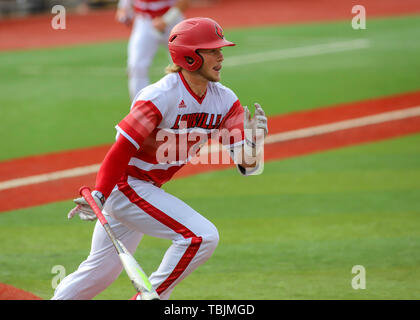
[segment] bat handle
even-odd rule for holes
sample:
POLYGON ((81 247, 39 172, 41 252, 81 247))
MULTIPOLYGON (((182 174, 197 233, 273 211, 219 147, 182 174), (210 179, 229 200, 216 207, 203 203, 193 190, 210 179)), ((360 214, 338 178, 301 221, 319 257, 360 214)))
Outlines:
POLYGON ((86 186, 82 186, 79 190, 80 195, 86 200, 103 226, 111 240, 117 251, 121 261, 129 277, 132 281, 134 286, 141 296, 143 300, 159 300, 159 296, 153 288, 145 273, 144 272, 132 256, 124 246, 115 236, 101 210, 96 203, 91 194, 90 188, 86 186))
POLYGON ((79 190, 80 195, 85 199, 92 209, 100 222, 101 222, 102 225, 108 224, 108 223, 101 210, 96 203, 91 194, 91 192, 90 188, 86 186, 82 186, 79 190))

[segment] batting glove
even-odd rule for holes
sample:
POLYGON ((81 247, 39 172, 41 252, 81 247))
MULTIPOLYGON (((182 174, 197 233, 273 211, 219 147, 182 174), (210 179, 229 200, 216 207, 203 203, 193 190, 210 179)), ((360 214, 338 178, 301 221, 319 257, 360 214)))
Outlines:
POLYGON ((244 121, 245 141, 248 146, 257 149, 259 149, 262 145, 263 140, 268 133, 267 118, 264 111, 258 103, 254 103, 255 109, 254 117, 252 118, 249 110, 247 106, 244 106, 244 121))
MULTIPOLYGON (((87 202, 83 197, 81 197, 73 200, 76 204, 77 206, 71 210, 68 214, 68 219, 72 219, 75 214, 78 214, 81 220, 89 221, 93 221, 97 219, 97 218, 94 212, 90 206, 87 202)), ((93 190, 91 194, 93 198, 98 206, 101 211, 105 202, 105 198, 101 192, 93 190)))

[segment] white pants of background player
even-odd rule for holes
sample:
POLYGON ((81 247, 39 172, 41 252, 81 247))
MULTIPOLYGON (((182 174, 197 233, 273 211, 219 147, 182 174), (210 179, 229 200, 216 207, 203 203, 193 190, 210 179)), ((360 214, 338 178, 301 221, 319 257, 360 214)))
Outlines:
POLYGON ((149 85, 149 70, 160 44, 167 47, 170 32, 174 25, 175 25, 183 19, 181 17, 172 24, 167 26, 164 33, 159 32, 153 27, 151 18, 146 15, 137 14, 135 18, 128 45, 128 63, 129 91, 131 100, 133 100, 137 93, 143 88, 149 85))
MULTIPOLYGON (((172 240, 172 244, 166 252, 158 269, 150 275, 150 281, 160 295, 161 299, 168 299, 175 285, 188 275, 201 264, 210 258, 218 243, 219 237, 216 227, 209 221, 182 201, 150 183, 129 177, 127 183, 120 186, 119 191, 116 187, 107 200, 103 211, 111 227, 117 236, 132 254, 135 251, 144 234, 172 240)), ((99 221, 97 221, 93 234, 91 251, 88 257, 79 267, 76 271, 63 279, 58 286, 52 299, 92 299, 110 285, 119 275, 122 271, 122 266, 116 251, 99 221)))

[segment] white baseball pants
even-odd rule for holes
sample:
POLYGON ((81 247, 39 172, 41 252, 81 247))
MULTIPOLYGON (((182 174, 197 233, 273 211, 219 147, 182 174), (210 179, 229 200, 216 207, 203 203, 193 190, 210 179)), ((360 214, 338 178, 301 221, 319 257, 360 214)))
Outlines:
MULTIPOLYGON (((134 21, 128 45, 128 64, 129 90, 131 101, 132 101, 140 90, 148 85, 149 85, 149 69, 152 63, 160 44, 167 47, 170 32, 174 25, 181 21, 182 19, 167 27, 164 33, 161 33, 154 28, 152 23, 152 19, 146 15, 138 14, 134 21)), ((163 66, 162 68, 162 75, 163 73, 163 66)))
MULTIPOLYGON (((209 221, 182 201, 150 183, 129 177, 126 183, 119 183, 107 200, 103 211, 113 231, 131 253, 135 251, 143 235, 145 234, 155 237, 168 239, 172 240, 172 244, 166 252, 157 270, 150 275, 150 281, 162 299, 169 299, 174 286, 210 257, 218 244, 219 236, 216 227, 209 221)), ((106 288, 118 277, 122 270, 122 266, 117 253, 101 224, 97 221, 93 234, 91 250, 89 255, 76 271, 63 279, 58 286, 52 299, 92 299, 106 288)))

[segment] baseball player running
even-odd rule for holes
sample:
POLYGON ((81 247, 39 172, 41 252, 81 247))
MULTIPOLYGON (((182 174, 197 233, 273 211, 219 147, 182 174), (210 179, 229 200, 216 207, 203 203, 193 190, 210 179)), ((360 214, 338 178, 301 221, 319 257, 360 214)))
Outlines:
POLYGON ((167 46, 167 41, 171 28, 183 19, 183 13, 189 6, 191 0, 119 0, 116 18, 119 22, 129 25, 133 24, 128 46, 128 60, 129 94, 132 101, 137 93, 143 88, 149 85, 149 69, 160 44, 167 46))
MULTIPOLYGON (((224 38, 222 27, 210 18, 193 18, 182 21, 174 27, 169 37, 169 49, 174 64, 170 66, 167 75, 157 82, 142 89, 134 99, 129 114, 116 125, 117 139, 106 155, 97 175, 96 185, 92 195, 117 236, 133 254, 144 234, 172 241, 159 266, 150 276, 150 282, 162 299, 169 299, 171 292, 177 284, 211 256, 219 241, 218 231, 210 221, 185 203, 161 188, 190 158, 190 151, 202 145, 203 140, 196 143, 198 134, 204 139, 215 138, 215 132, 221 132, 216 136, 230 151, 230 155, 242 175, 251 175, 256 173, 262 165, 262 142, 268 131, 266 115, 260 105, 256 104, 253 118, 247 108, 243 107, 233 91, 219 83, 223 60, 222 47, 236 45, 224 38), (175 150, 177 155, 176 161, 161 158, 175 150), (185 138, 188 143, 181 143, 185 138)), ((56 289, 53 299, 91 299, 110 285, 121 274, 122 266, 113 246, 98 220, 93 233, 91 253, 75 272, 65 277, 56 289)), ((96 216, 82 197, 75 200, 77 206, 69 212, 69 219, 78 214, 82 220, 95 220, 96 216)))

